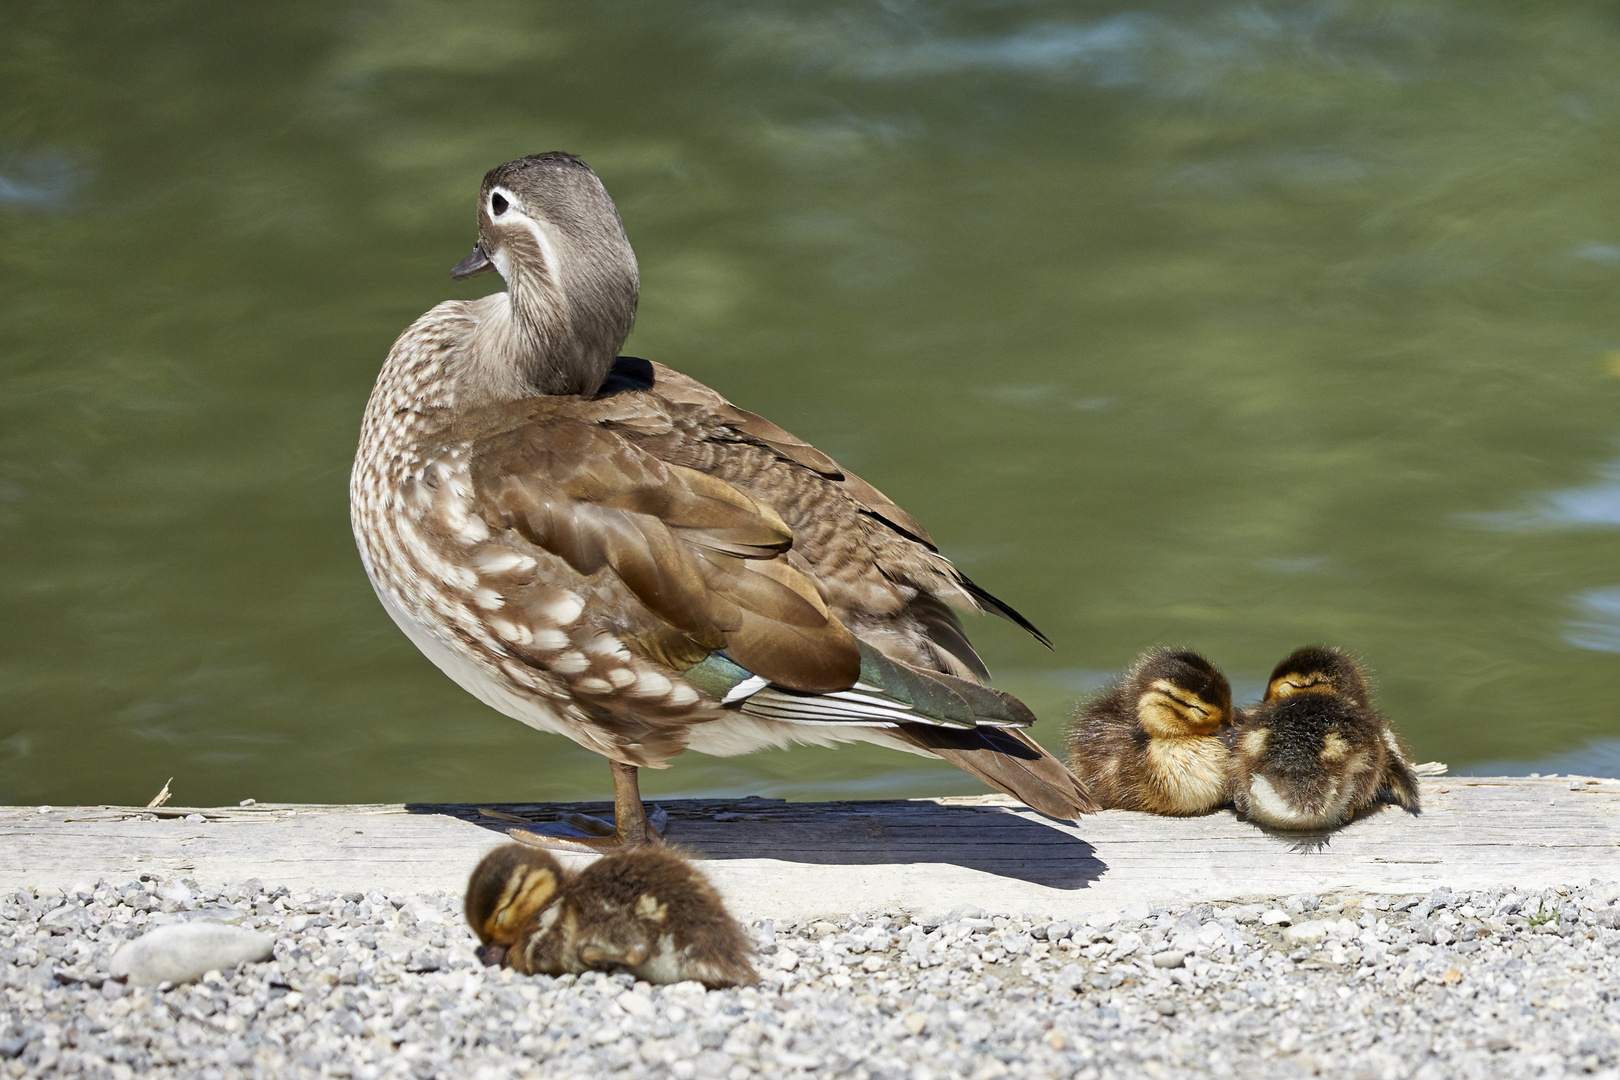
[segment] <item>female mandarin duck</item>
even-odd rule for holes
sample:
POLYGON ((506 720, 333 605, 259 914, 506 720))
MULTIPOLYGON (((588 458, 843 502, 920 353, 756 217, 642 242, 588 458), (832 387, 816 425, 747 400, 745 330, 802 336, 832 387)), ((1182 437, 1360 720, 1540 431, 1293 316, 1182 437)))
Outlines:
POLYGON ((1258 824, 1281 830, 1318 831, 1337 828, 1380 799, 1388 799, 1414 814, 1420 811, 1420 790, 1407 754, 1388 721, 1372 707, 1367 677, 1353 657, 1335 648, 1305 647, 1289 655, 1274 669, 1262 702, 1241 714, 1231 733, 1232 748, 1230 787, 1237 811, 1258 824))
POLYGON ((609 759, 615 784, 615 830, 592 847, 657 843, 638 794, 637 768, 660 767, 686 749, 726 756, 796 743, 864 741, 945 759, 1049 816, 1070 819, 1095 807, 1074 775, 1021 731, 1035 719, 1020 701, 980 683, 987 671, 963 634, 954 609, 995 612, 1036 631, 954 568, 910 515, 812 446, 668 367, 616 354, 630 331, 638 298, 637 264, 612 201, 594 173, 577 157, 553 152, 509 162, 486 174, 479 198, 479 241, 452 277, 498 270, 508 289, 473 301, 442 302, 409 327, 391 349, 368 404, 351 482, 351 517, 363 562, 384 607, 415 644, 457 683, 494 708, 543 731, 564 735, 609 759))
POLYGON ((1115 687, 1079 711, 1071 732, 1070 765, 1102 806, 1180 816, 1206 814, 1227 801, 1228 746, 1222 737, 1232 719, 1231 693, 1227 679, 1201 655, 1186 650, 1159 649, 1143 654, 1115 687))

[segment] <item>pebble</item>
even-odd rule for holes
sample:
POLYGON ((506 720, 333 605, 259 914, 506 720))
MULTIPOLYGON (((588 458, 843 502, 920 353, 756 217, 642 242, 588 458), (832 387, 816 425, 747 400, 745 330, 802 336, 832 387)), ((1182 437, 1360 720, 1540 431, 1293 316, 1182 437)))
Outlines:
POLYGON ((0 1079, 50 1075, 237 1078, 329 1074, 355 1080, 548 1076, 672 1080, 821 1077, 1112 1080, 1125 1077, 1338 1075, 1396 1080, 1506 1076, 1620 1078, 1620 888, 1612 884, 1533 890, 1434 891, 1426 895, 1250 897, 1243 904, 1132 908, 1096 919, 1059 907, 1034 920, 974 908, 923 919, 892 911, 756 924, 761 985, 711 992, 694 983, 654 987, 625 975, 525 976, 479 964, 455 895, 297 892, 253 882, 211 885, 189 880, 87 882, 67 890, 0 891, 0 1079), (256 933, 274 944, 269 953, 147 986, 113 977, 125 949, 201 928, 256 933))
POLYGON ((1283 937, 1291 943, 1298 944, 1302 943, 1313 944, 1322 940, 1332 928, 1332 924, 1323 920, 1311 920, 1300 924, 1288 926, 1283 933, 1283 937))
MULTIPOLYGON (((268 960, 273 953, 274 939, 266 934, 219 922, 197 920, 157 927, 125 945, 112 956, 107 968, 109 975, 137 986, 152 985, 163 982, 179 983, 199 977, 210 971, 232 969, 244 963, 268 960)), ((183 885, 167 892, 170 897, 177 891, 190 895, 183 885)))

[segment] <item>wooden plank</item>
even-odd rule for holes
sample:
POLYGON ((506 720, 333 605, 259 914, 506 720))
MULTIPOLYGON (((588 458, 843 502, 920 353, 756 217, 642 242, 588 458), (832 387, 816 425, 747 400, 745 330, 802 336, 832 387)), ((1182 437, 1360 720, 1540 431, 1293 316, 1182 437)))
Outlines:
MULTIPOLYGON (((1073 825, 1053 822, 999 797, 792 804, 773 800, 666 800, 669 839, 702 855, 705 868, 739 913, 748 917, 805 918, 854 911, 938 913, 969 904, 995 912, 1067 917, 1131 907, 1342 891, 1400 893, 1427 892, 1437 886, 1533 888, 1620 878, 1620 781, 1567 778, 1425 780, 1422 816, 1387 808, 1364 816, 1318 845, 1265 833, 1225 812, 1188 820, 1108 811, 1073 825)), ((298 889, 460 892, 476 858, 503 838, 512 816, 544 824, 563 811, 604 812, 608 804, 488 804, 480 805, 264 805, 242 808, 0 808, 0 887, 57 887, 150 874, 221 884, 253 878, 298 889)))

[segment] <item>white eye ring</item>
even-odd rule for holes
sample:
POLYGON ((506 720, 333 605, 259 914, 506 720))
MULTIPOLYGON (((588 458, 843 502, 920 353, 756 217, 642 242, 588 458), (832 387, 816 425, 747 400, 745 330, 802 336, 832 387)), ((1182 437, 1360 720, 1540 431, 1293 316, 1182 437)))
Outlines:
POLYGON ((504 215, 509 206, 509 201, 501 192, 497 191, 492 193, 490 199, 490 210, 491 216, 497 218, 504 215))

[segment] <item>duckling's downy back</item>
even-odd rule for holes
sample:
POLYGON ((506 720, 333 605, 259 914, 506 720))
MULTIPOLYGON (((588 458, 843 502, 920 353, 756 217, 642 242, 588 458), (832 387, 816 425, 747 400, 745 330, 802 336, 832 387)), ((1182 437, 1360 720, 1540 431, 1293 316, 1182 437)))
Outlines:
POLYGON ((1312 647, 1298 651, 1279 664, 1270 681, 1265 700, 1241 717, 1234 730, 1230 788, 1238 811, 1260 824, 1287 830, 1331 829, 1344 824, 1383 795, 1414 813, 1419 809, 1419 792, 1405 752, 1386 720, 1371 707, 1366 677, 1354 660, 1339 650, 1312 647))

